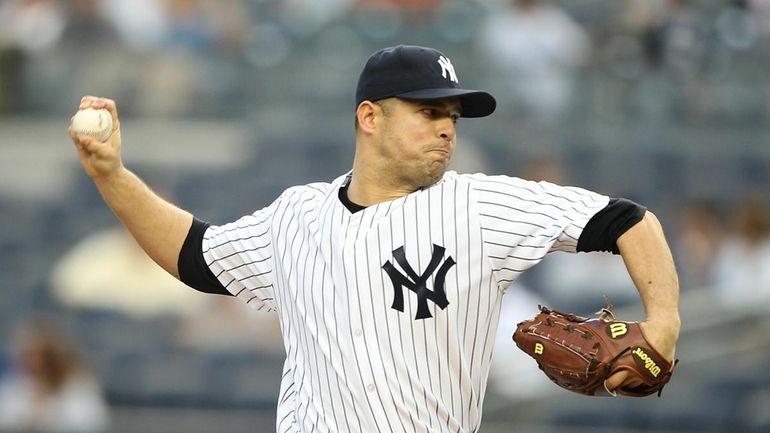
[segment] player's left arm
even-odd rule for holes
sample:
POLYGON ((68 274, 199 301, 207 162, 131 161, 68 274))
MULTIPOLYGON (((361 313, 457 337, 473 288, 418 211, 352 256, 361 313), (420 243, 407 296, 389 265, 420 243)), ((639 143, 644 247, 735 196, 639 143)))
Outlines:
POLYGON ((655 215, 643 206, 623 198, 612 198, 606 207, 595 214, 586 224, 577 244, 577 252, 605 251, 621 255, 643 302, 647 318, 642 327, 651 345, 669 360, 673 360, 680 327, 679 308, 679 285, 673 258, 660 223, 655 215))
MULTIPOLYGON (((673 258, 667 243, 660 223, 655 215, 644 207, 629 200, 620 198, 610 200, 608 205, 593 216, 585 226, 577 245, 577 251, 606 251, 621 255, 627 267, 629 274, 639 293, 646 312, 646 319, 641 326, 648 341, 659 353, 670 361, 674 361, 676 344, 680 330, 679 301, 679 285, 673 258)), ((634 387, 635 383, 625 383, 628 379, 628 372, 621 371, 608 378, 606 384, 608 389, 613 390, 623 385, 634 387)))
POLYGON ((642 328, 650 344, 669 360, 674 360, 675 348, 681 326, 679 312, 679 283, 673 258, 660 223, 652 212, 646 211, 642 219, 618 237, 616 244, 630 275, 641 297, 646 312, 646 321, 642 323, 642 328))

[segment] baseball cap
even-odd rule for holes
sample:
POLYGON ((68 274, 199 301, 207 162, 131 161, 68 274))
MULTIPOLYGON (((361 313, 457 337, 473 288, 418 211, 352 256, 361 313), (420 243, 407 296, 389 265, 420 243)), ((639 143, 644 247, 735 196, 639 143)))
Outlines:
POLYGON ((484 117, 495 111, 496 101, 492 95, 484 91, 460 88, 455 70, 448 57, 437 50, 431 48, 411 45, 399 45, 381 49, 370 56, 360 75, 356 91, 356 106, 366 100, 375 101, 390 97, 397 97, 409 100, 432 100, 453 97, 458 98, 461 108, 461 117, 484 117))

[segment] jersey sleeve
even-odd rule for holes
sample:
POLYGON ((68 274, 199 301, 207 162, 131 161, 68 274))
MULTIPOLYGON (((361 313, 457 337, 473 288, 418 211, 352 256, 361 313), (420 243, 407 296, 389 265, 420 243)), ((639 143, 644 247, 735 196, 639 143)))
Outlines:
POLYGON ((609 203, 609 197, 577 187, 562 186, 547 182, 537 182, 506 176, 472 175, 472 187, 480 221, 484 246, 499 284, 505 287, 526 270, 538 263, 548 252, 555 251, 576 252, 578 241, 588 221, 609 203))
POLYGON ((578 252, 602 251, 616 254, 620 253, 617 243, 620 236, 643 219, 647 210, 645 207, 625 198, 611 198, 608 205, 593 216, 587 223, 578 241, 577 248, 578 252))
POLYGON ((182 282, 194 289, 205 293, 225 295, 231 295, 212 274, 203 256, 202 245, 204 235, 210 224, 193 217, 193 221, 187 235, 179 254, 178 263, 178 267, 179 277, 182 282))
POLYGON ((227 291, 257 309, 269 311, 275 310, 273 277, 273 251, 271 225, 274 213, 280 198, 270 206, 225 225, 208 227, 204 235, 202 244, 203 256, 211 272, 227 291))

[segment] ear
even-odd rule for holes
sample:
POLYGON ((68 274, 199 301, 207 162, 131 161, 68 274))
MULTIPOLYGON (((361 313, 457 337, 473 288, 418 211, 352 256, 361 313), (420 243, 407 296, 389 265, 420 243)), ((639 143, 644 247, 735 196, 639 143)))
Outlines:
POLYGON ((376 118, 382 115, 382 111, 381 107, 368 100, 360 103, 356 111, 356 116, 359 130, 365 133, 372 133, 376 128, 376 118))

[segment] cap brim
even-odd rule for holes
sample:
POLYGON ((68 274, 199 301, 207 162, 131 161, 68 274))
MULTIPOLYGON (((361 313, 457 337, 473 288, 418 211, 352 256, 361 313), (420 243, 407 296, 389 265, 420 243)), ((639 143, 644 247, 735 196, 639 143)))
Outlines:
POLYGON ((432 100, 448 98, 458 98, 461 105, 461 117, 475 118, 488 116, 494 112, 496 107, 496 100, 492 95, 484 91, 450 88, 441 88, 437 89, 424 89, 398 94, 397 97, 412 100, 432 100))

